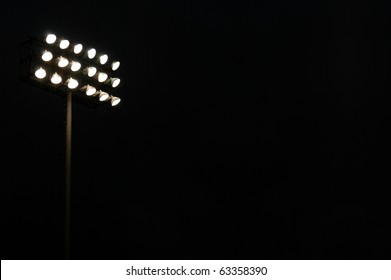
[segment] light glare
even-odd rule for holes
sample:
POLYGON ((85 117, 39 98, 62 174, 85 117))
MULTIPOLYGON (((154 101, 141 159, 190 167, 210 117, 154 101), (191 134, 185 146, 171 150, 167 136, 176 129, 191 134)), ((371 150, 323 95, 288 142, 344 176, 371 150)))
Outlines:
POLYGON ((62 79, 61 76, 56 73, 54 73, 51 79, 51 81, 53 84, 57 84, 61 83, 62 79))
POLYGON ((56 38, 57 40, 56 35, 52 34, 48 34, 46 38, 46 43, 51 44, 53 44, 56 40, 56 38))
POLYGON ((35 71, 35 76, 40 79, 44 79, 42 78, 46 77, 46 71, 41 67, 35 71))

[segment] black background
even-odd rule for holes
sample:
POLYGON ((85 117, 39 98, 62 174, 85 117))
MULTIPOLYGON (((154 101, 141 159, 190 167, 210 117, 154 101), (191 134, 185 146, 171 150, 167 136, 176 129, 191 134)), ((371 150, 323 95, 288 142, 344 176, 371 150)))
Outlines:
POLYGON ((390 185, 390 56, 391 48, 390 3, 374 1, 191 1, 114 1, 104 3, 97 1, 72 2, 40 1, 20 2, 2 1, 0 5, 2 30, 1 89, 1 126, 2 160, 1 203, 2 259, 64 259, 65 100, 19 80, 19 44, 29 36, 43 36, 49 32, 96 47, 121 61, 119 73, 122 83, 113 93, 122 99, 120 106, 106 110, 86 108, 76 103, 73 107, 72 180, 72 259, 390 259, 390 208, 388 190, 390 185))

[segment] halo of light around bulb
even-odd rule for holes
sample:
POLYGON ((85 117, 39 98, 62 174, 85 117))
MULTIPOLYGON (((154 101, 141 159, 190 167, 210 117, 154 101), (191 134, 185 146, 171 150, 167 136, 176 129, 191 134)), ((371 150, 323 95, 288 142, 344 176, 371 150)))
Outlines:
POLYGON ((78 62, 74 61, 72 61, 71 66, 71 70, 75 72, 76 71, 80 70, 81 66, 82 65, 78 62))
POLYGON ((74 46, 74 50, 73 50, 75 54, 79 54, 83 49, 83 45, 82 44, 78 44, 74 46))
POLYGON ((78 81, 72 78, 69 78, 67 85, 68 85, 68 88, 73 89, 75 89, 78 85, 78 81))
POLYGON ((42 79, 46 77, 46 71, 41 67, 35 71, 35 75, 38 79, 42 79))
POLYGON ((111 105, 114 106, 118 105, 120 103, 121 99, 117 97, 112 97, 111 100, 111 105))
POLYGON ((51 82, 54 84, 58 84, 61 83, 62 79, 61 76, 56 73, 54 73, 51 78, 51 82))
POLYGON ((88 50, 87 54, 89 59, 93 59, 94 58, 96 54, 96 50, 93 48, 92 48, 88 50))
POLYGON ((112 81, 112 86, 113 88, 117 87, 120 83, 120 79, 118 78, 113 78, 112 81))
POLYGON ((52 34, 48 34, 46 37, 46 43, 51 44, 53 44, 56 40, 57 39, 56 35, 52 34))
POLYGON ((96 88, 92 86, 90 86, 88 85, 86 89, 86 94, 87 96, 91 96, 95 94, 96 92, 96 88))
POLYGON ((97 69, 94 67, 88 67, 87 70, 87 74, 89 77, 93 77, 97 72, 97 69))
POLYGON ((68 40, 64 39, 65 40, 61 40, 60 43, 59 47, 62 49, 65 49, 69 47, 70 43, 68 40))
POLYGON ((107 80, 108 76, 106 73, 101 72, 101 73, 98 74, 98 80, 99 82, 103 82, 107 80))
POLYGON ((104 101, 108 99, 109 98, 109 94, 105 92, 101 91, 100 91, 99 95, 99 99, 100 101, 104 101))
POLYGON ((50 52, 45 50, 43 54, 42 55, 42 60, 46 62, 50 61, 53 57, 53 54, 50 52))
POLYGON ((120 65, 120 62, 118 61, 116 61, 112 63, 112 70, 114 71, 118 69, 120 65))
POLYGON ((58 62, 58 66, 62 68, 67 66, 69 63, 68 59, 67 59, 63 57, 59 57, 58 62))
POLYGON ((105 55, 101 55, 99 58, 100 65, 101 63, 102 65, 106 63, 108 60, 108 55, 104 54, 105 55))

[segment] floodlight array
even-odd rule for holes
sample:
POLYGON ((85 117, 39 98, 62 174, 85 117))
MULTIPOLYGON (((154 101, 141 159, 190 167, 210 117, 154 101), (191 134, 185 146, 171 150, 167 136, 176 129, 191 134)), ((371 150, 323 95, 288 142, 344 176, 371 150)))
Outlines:
POLYGON ((120 102, 120 98, 109 94, 112 89, 117 87, 120 83, 120 79, 114 75, 120 65, 119 61, 113 60, 105 53, 98 52, 95 48, 86 47, 78 42, 73 43, 66 39, 57 37, 55 34, 49 34, 42 40, 37 40, 36 47, 32 52, 33 58, 31 64, 33 75, 30 76, 36 81, 43 84, 47 87, 51 87, 55 91, 59 90, 64 91, 71 91, 76 95, 81 95, 90 99, 94 99, 95 104, 100 103, 109 102, 112 106, 116 106, 120 102))

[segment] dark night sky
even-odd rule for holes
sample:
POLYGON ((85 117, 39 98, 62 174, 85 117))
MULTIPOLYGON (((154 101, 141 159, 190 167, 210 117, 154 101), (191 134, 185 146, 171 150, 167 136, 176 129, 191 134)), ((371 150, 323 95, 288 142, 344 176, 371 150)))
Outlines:
POLYGON ((111 1, 105 6, 96 1, 62 2, 38 0, 25 3, 2 1, 0 5, 2 33, 1 139, 3 144, 1 195, 1 259, 62 259, 64 255, 64 212, 65 100, 19 80, 19 44, 29 36, 42 36, 49 32, 91 45, 122 61, 119 75, 123 83, 112 93, 122 98, 121 106, 103 112, 75 104, 73 114, 72 186, 73 190, 72 219, 72 258, 81 259, 389 259, 391 249, 389 225, 390 207, 387 191, 390 185, 390 139, 391 45, 390 4, 374 1, 230 1, 111 1))

